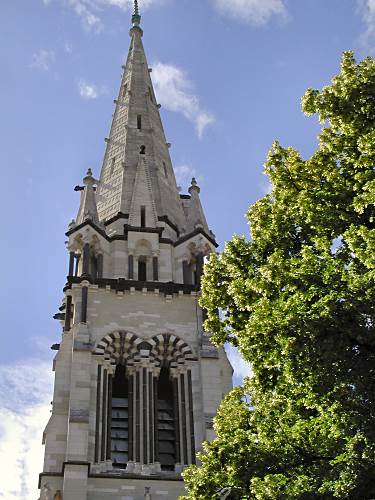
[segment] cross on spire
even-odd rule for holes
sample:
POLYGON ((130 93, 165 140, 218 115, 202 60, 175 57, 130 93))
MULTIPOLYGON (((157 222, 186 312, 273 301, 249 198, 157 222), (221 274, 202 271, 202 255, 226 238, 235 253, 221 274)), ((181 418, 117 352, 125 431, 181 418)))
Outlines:
POLYGON ((140 25, 141 17, 139 13, 139 9, 138 0, 134 0, 134 8, 132 18, 132 22, 133 26, 138 26, 140 25))

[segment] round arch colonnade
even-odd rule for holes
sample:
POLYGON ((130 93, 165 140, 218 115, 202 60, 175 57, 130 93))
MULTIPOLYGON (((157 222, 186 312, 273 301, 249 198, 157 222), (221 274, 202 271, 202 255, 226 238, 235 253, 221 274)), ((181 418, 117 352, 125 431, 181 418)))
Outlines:
POLYGON ((111 463, 114 468, 124 469, 128 472, 158 472, 162 470, 180 472, 184 466, 195 462, 195 442, 193 409, 192 368, 197 359, 189 345, 175 334, 161 334, 148 338, 141 338, 129 332, 118 331, 109 334, 99 341, 92 353, 97 359, 96 415, 95 424, 95 463, 111 463))

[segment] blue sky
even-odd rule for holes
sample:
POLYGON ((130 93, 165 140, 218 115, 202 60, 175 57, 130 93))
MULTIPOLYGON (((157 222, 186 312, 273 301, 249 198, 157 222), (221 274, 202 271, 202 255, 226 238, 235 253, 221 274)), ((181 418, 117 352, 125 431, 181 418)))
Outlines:
MULTIPOLYGON (((129 2, 125 0, 3 0, 0 7, 0 26, 3 42, 0 46, 0 143, 2 155, 2 184, 0 206, 3 215, 1 257, 2 348, 0 352, 0 389, 11 383, 13 397, 0 396, 0 461, 7 459, 10 466, 7 484, 0 486, 0 498, 34 498, 35 476, 33 466, 40 457, 39 432, 48 416, 48 403, 51 398, 49 368, 52 354, 48 347, 59 339, 60 327, 52 318, 60 303, 67 266, 64 232, 78 209, 78 195, 73 189, 90 165, 98 177, 120 78, 122 64, 129 45, 129 2), (35 438, 26 440, 23 436, 30 435, 30 428, 35 438), (11 447, 14 465, 9 459, 11 447), (41 376, 45 383, 40 387, 41 376)), ((162 106, 162 116, 179 182, 186 192, 192 174, 198 178, 209 224, 222 244, 235 233, 248 233, 244 213, 249 205, 269 189, 261 169, 269 148, 276 138, 284 145, 293 145, 306 157, 314 150, 319 126, 316 119, 304 117, 300 110, 300 99, 307 88, 325 86, 337 71, 342 50, 354 50, 358 60, 372 53, 375 46, 375 0, 144 0, 140 0, 145 46, 159 102, 162 106)), ((234 355, 238 379, 247 369, 234 355)))

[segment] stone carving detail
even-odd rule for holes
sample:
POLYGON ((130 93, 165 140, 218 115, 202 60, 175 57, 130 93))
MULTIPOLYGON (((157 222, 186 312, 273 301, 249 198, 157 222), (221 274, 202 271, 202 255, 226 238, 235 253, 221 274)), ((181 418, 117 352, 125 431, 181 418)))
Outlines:
POLYGON ((176 336, 171 334, 162 334, 146 339, 140 338, 128 332, 120 331, 108 335, 99 342, 94 350, 94 354, 101 355, 114 366, 119 363, 126 360, 128 367, 146 358, 150 359, 157 367, 167 362, 170 367, 173 368, 183 365, 187 362, 197 360, 190 347, 183 340, 176 336))

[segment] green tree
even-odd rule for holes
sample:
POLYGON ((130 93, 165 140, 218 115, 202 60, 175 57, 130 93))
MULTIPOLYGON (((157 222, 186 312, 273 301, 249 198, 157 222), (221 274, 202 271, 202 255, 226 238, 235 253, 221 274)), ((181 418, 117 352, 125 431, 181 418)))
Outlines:
POLYGON ((251 238, 233 237, 220 255, 212 255, 205 269, 201 304, 208 310, 207 329, 213 332, 213 340, 219 344, 229 342, 238 347, 245 359, 252 363, 254 376, 246 381, 243 388, 235 388, 223 401, 215 420, 216 440, 206 444, 200 458, 203 465, 190 467, 184 474, 189 499, 215 499, 230 491, 229 499, 303 499, 328 498, 375 499, 375 94, 375 60, 369 57, 358 64, 350 51, 343 54, 340 73, 321 91, 308 89, 303 98, 302 107, 306 115, 318 114, 322 124, 318 150, 305 161, 296 150, 275 143, 270 150, 265 169, 272 185, 272 192, 251 206, 248 213, 251 238))

